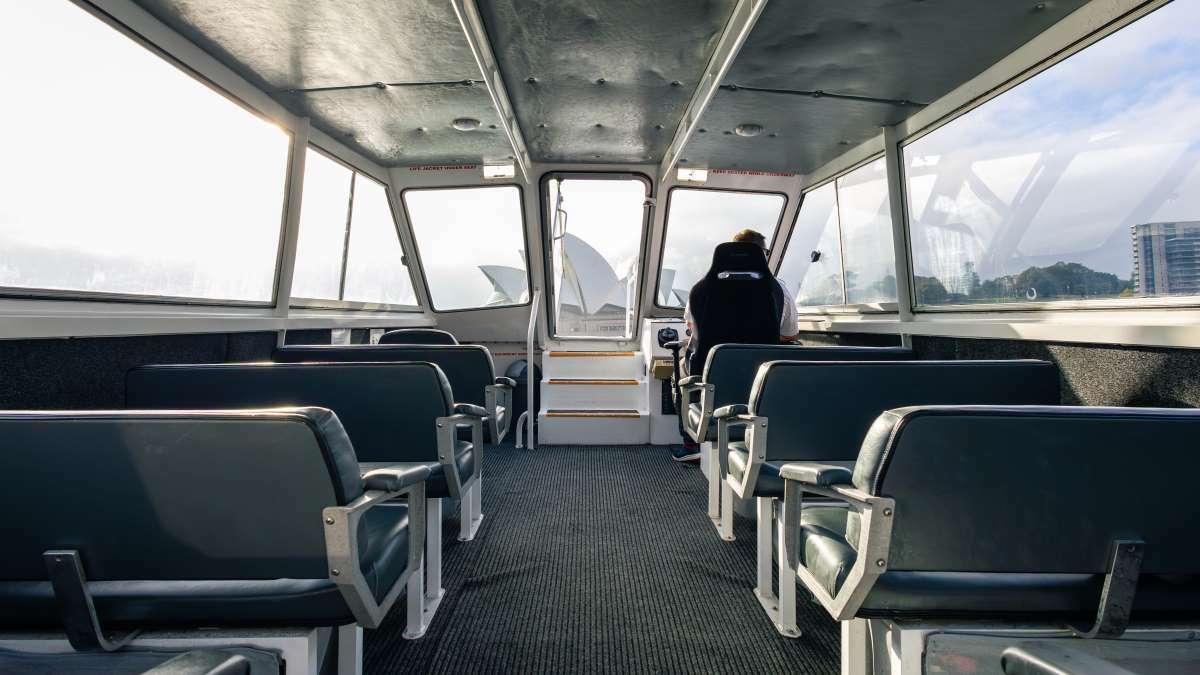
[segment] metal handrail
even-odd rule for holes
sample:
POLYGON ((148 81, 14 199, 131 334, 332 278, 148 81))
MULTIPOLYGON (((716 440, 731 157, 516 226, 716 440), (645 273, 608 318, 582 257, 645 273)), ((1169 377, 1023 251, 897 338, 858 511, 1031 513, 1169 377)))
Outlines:
POLYGON ((535 392, 534 387, 538 385, 535 381, 535 342, 536 330, 542 293, 541 289, 536 289, 532 295, 531 309, 527 332, 527 385, 526 432, 526 445, 528 449, 535 449, 536 445, 534 428, 538 412, 534 410, 535 392))

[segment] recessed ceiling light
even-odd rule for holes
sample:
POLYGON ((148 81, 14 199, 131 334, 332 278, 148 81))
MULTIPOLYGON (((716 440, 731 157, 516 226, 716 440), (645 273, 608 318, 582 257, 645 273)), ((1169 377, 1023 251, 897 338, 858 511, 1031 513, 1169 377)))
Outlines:
POLYGON ((476 129, 480 126, 480 122, 478 119, 466 117, 454 119, 452 125, 454 129, 461 131, 471 131, 476 129))
POLYGON ((763 129, 762 125, 754 123, 744 123, 738 125, 735 129, 735 131, 739 136, 748 137, 756 136, 762 133, 763 129))

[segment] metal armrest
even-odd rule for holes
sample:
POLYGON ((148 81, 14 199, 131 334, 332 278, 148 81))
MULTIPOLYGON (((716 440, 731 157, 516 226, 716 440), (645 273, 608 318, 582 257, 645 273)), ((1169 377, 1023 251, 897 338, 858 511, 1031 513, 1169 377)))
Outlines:
POLYGON ((698 385, 703 385, 703 382, 700 375, 691 375, 678 380, 678 386, 682 388, 689 388, 698 385))
POLYGON ((515 379, 503 376, 499 376, 494 379, 494 384, 500 386, 505 386, 511 389, 516 387, 517 383, 515 379))
POLYGON ((495 377, 495 384, 485 386, 485 407, 489 417, 489 430, 492 442, 497 444, 501 442, 507 434, 512 422, 511 415, 514 388, 517 383, 512 378, 502 377, 495 377), (502 424, 499 415, 500 408, 506 412, 502 424))
MULTIPOLYGON (((329 578, 340 590, 357 623, 366 628, 375 628, 379 626, 405 587, 410 576, 421 571, 425 545, 426 519, 426 489, 424 477, 414 480, 420 474, 429 475, 428 467, 417 467, 407 470, 397 470, 396 484, 403 483, 398 489, 376 489, 369 486, 361 496, 348 505, 328 507, 322 510, 329 578), (402 497, 406 498, 409 517, 408 531, 409 547, 406 569, 387 591, 382 600, 377 600, 362 571, 358 538, 360 519, 365 511, 380 504, 402 497)), ((389 487, 387 479, 380 477, 378 481, 389 487)))
POLYGON ((731 404, 717 409, 713 411, 713 417, 719 420, 733 418, 745 418, 738 421, 748 422, 750 417, 748 405, 744 404, 731 404))
POLYGON ((400 491, 411 485, 428 479, 436 465, 435 463, 422 463, 418 464, 407 464, 375 469, 362 475, 365 490, 379 490, 391 492, 400 491))
POLYGON ((436 423, 438 461, 442 466, 450 495, 457 499, 461 499, 466 489, 470 487, 480 475, 483 462, 483 423, 495 424, 495 416, 487 414, 487 410, 479 406, 468 404, 456 404, 454 408, 456 412, 449 416, 437 418, 436 423), (461 428, 470 428, 472 449, 474 456, 472 477, 465 479, 460 475, 456 459, 457 431, 461 428))
POLYGON ((483 418, 488 417, 488 411, 485 407, 473 404, 465 403, 454 403, 453 410, 456 415, 462 415, 483 418))
POLYGON ((780 469, 780 477, 815 486, 848 485, 852 484, 852 471, 842 466, 810 462, 784 464, 780 469))
POLYGON ((779 469, 784 482, 782 552, 800 580, 836 621, 853 619, 878 578, 887 571, 895 503, 893 499, 870 494, 853 486, 851 472, 843 467, 814 463, 787 463, 779 469), (835 596, 829 594, 825 587, 799 560, 800 525, 804 493, 817 494, 843 502, 858 514, 859 524, 857 541, 849 542, 857 552, 855 561, 835 596))

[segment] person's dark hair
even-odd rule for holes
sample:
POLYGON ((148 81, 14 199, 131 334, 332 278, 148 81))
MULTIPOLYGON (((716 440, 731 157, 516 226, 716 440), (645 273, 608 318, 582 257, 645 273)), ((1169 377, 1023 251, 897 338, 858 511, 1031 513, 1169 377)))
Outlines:
POLYGON ((748 229, 743 229, 734 235, 733 241, 738 242, 747 242, 756 244, 765 250, 767 247, 767 243, 764 235, 754 230, 748 229))

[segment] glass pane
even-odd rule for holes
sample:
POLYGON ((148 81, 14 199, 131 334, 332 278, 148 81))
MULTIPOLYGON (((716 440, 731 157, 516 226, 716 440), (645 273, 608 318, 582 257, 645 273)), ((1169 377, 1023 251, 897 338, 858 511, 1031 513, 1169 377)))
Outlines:
POLYGON ((1162 296, 1200 294, 1200 90, 1199 2, 1173 2, 905 147, 904 151, 917 303, 926 305, 1162 296))
POLYGON ((407 267, 403 263, 403 253, 385 189, 382 185, 358 173, 355 179, 351 225, 343 301, 398 305, 416 305, 416 300, 407 267))
POLYGON ((584 337, 630 338, 634 330, 646 185, 639 179, 582 179, 550 180, 548 210, 552 223, 552 257, 555 305, 555 334, 561 336, 584 337))
POLYGON ((292 294, 294 298, 338 300, 349 213, 352 171, 324 154, 309 148, 306 157, 301 216, 292 294))
POLYGON ((692 286, 706 274, 711 264, 713 249, 720 243, 732 240, 732 236, 743 229, 751 229, 762 233, 768 242, 772 242, 786 198, 781 195, 677 188, 670 192, 663 260, 657 293, 657 304, 667 307, 683 307, 692 286))
POLYGON ((70 2, 0 2, 0 90, 11 95, 0 109, 0 128, 7 130, 0 160, 0 286, 24 288, 266 302, 272 301, 280 236, 289 143, 288 135, 237 105, 72 4, 70 2))
POLYGON ((815 306, 845 304, 842 282, 841 252, 839 239, 835 185, 831 182, 805 194, 777 276, 796 300, 797 306, 815 306))
POLYGON ((528 281, 519 190, 513 186, 420 190, 409 190, 404 193, 405 205, 414 234, 435 309, 448 310, 520 304, 528 301, 528 281))
POLYGON ((881 158, 837 179, 837 198, 841 225, 847 301, 852 304, 897 302, 895 263, 885 160, 881 158))

